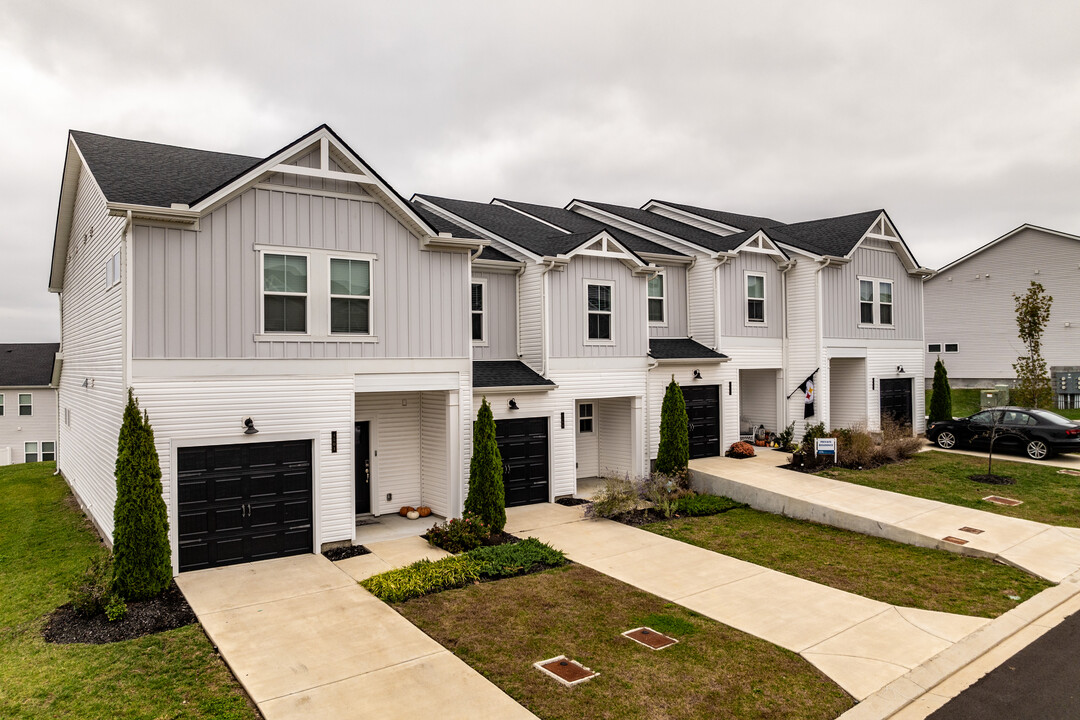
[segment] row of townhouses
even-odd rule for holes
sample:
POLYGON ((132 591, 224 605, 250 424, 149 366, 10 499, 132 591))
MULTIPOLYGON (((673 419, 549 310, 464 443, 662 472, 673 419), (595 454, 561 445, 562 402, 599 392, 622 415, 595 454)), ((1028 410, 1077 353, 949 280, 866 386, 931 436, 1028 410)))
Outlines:
POLYGON ((502 199, 480 202, 398 193, 329 128, 324 125, 265 158, 245 157, 74 132, 69 134, 49 285, 61 298, 58 467, 104 535, 111 537, 116 439, 129 386, 151 418, 159 451, 176 572, 302 552, 355 539, 357 518, 424 504, 441 517, 460 515, 467 487, 472 419, 485 396, 495 413, 508 505, 545 502, 575 493, 579 480, 609 473, 645 474, 656 454, 662 397, 672 377, 681 385, 689 409, 692 458, 720 455, 738 439, 813 422, 878 429, 885 414, 923 432, 924 347, 921 269, 884 210, 792 224, 654 199, 638 209, 578 199, 556 208, 502 199), (803 382, 814 378, 814 416, 804 419, 803 382))

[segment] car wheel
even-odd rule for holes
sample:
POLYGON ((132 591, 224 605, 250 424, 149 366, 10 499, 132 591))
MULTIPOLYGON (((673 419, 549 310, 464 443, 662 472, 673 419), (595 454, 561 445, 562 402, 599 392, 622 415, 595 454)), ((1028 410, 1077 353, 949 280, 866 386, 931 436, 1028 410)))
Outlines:
POLYGON ((939 447, 945 449, 951 449, 955 447, 957 443, 955 435, 949 431, 944 431, 939 433, 936 439, 936 442, 939 447))
POLYGON ((1026 447, 1026 452, 1029 458, 1039 460, 1046 459, 1050 454, 1049 446, 1042 440, 1034 439, 1029 441, 1026 447))

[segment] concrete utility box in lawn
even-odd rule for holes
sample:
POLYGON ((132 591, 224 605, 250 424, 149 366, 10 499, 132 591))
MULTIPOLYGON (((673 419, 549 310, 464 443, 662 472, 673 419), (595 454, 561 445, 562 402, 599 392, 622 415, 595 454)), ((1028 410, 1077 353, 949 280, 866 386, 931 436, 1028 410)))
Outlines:
POLYGON ((983 409, 1008 405, 1009 401, 1009 385, 999 384, 992 390, 982 390, 980 393, 980 407, 983 409))

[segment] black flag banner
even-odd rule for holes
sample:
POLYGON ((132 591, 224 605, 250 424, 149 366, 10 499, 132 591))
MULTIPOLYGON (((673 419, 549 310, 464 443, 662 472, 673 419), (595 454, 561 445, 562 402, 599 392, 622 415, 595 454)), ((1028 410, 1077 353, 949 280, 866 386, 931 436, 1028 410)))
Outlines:
POLYGON ((818 371, 816 368, 815 371, 794 391, 788 396, 789 398, 797 392, 801 391, 804 395, 804 418, 809 418, 815 415, 814 401, 815 397, 814 377, 818 371))

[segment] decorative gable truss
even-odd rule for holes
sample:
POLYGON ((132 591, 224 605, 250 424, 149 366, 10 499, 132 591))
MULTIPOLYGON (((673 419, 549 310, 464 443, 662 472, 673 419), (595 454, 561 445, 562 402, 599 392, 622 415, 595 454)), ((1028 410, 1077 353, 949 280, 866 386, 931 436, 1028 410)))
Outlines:
POLYGON ((627 248, 605 230, 600 230, 583 241, 580 245, 566 253, 543 258, 544 261, 554 262, 558 265, 565 265, 575 256, 589 256, 620 261, 636 274, 651 274, 657 271, 657 267, 647 262, 635 253, 627 248))
POLYGON ((863 236, 855 245, 846 257, 850 259, 858 249, 862 247, 895 252, 902 263, 909 275, 922 276, 926 277, 934 273, 931 269, 920 267, 897 231, 886 213, 882 212, 863 236))
POLYGON ((762 254, 770 256, 778 263, 784 263, 789 260, 788 255, 776 244, 768 236, 765 231, 759 230, 739 246, 732 251, 733 253, 750 252, 762 254))

